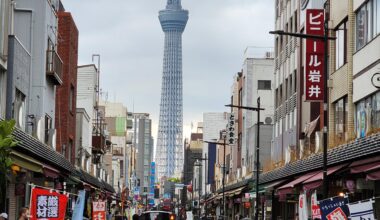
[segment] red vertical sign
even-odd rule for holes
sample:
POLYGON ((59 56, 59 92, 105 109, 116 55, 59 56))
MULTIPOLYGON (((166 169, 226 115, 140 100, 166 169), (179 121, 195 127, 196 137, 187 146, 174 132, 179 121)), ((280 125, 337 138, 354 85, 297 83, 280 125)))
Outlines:
POLYGON ((33 188, 32 191, 30 212, 31 216, 30 220, 36 220, 40 219, 47 220, 64 220, 66 212, 66 207, 68 198, 66 195, 60 194, 51 190, 41 189, 37 188, 33 188))
POLYGON ((98 202, 93 202, 93 208, 92 219, 95 220, 106 220, 106 205, 104 201, 96 201, 98 202))
MULTIPOLYGON (((304 82, 305 80, 305 97, 306 101, 317 102, 324 100, 324 73, 324 57, 325 53, 324 48, 324 41, 321 39, 306 38, 306 57, 305 70, 306 72, 304 82)), ((313 35, 324 36, 324 9, 306 9, 306 34, 313 35)))

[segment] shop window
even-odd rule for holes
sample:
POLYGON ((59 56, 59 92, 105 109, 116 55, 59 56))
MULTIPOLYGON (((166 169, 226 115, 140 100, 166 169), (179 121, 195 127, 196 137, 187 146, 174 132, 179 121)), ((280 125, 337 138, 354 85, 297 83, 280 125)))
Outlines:
POLYGON ((338 69, 342 66, 347 62, 347 25, 347 21, 344 21, 343 23, 338 26, 335 30, 336 37, 335 46, 336 56, 335 62, 336 60, 336 69, 338 69))
POLYGON ((348 116, 347 107, 347 98, 345 97, 336 102, 335 105, 335 135, 337 143, 345 141, 345 134, 347 131, 347 126, 346 128, 347 122, 347 114, 348 116))
POLYGON ((258 80, 258 90, 271 90, 271 80, 258 80))
POLYGON ((356 129, 356 134, 357 138, 359 138, 364 137, 380 130, 380 92, 378 92, 356 103, 355 125, 356 129))
POLYGON ((365 46, 366 44, 380 33, 380 0, 370 0, 365 3, 357 10, 356 15, 356 50, 358 50, 365 46))

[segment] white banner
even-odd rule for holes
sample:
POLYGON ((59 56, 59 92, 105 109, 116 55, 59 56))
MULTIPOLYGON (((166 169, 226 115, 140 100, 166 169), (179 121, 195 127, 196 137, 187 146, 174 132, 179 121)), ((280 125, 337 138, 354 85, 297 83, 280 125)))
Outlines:
POLYGON ((308 220, 308 209, 306 195, 305 193, 301 194, 299 196, 298 210, 299 212, 299 220, 308 220))
POLYGON ((349 209, 350 213, 351 220, 360 220, 364 219, 367 220, 375 220, 373 209, 373 200, 371 200, 364 202, 360 202, 353 204, 348 204, 349 209))

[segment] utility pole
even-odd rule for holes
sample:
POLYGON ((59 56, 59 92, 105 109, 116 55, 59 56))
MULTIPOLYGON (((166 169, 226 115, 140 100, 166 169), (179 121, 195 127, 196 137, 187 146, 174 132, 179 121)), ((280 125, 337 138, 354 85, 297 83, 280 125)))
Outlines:
POLYGON ((257 166, 253 170, 257 169, 256 170, 255 181, 256 182, 255 187, 256 193, 255 216, 255 220, 258 220, 259 214, 259 204, 260 200, 259 195, 259 184, 260 164, 260 160, 259 153, 260 145, 259 147, 260 139, 260 111, 261 111, 266 109, 261 108, 260 105, 260 97, 258 97, 257 100, 257 107, 252 107, 236 105, 229 104, 231 105, 224 105, 227 107, 235 107, 239 109, 243 109, 257 112, 257 122, 256 141, 256 162, 254 166, 257 166))

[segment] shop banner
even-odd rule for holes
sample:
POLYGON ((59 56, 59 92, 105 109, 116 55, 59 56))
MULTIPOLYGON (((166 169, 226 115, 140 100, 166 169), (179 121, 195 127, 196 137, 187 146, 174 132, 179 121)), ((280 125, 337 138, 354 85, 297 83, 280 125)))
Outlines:
POLYGON ((322 214, 322 220, 348 220, 349 212, 347 204, 348 204, 348 199, 343 197, 334 197, 320 201, 319 202, 320 207, 322 214))
POLYGON ((318 204, 317 198, 317 194, 316 191, 314 191, 311 196, 311 204, 312 218, 313 220, 316 219, 321 219, 321 213, 320 208, 318 204))
POLYGON ((73 212, 72 219, 79 220, 83 220, 83 216, 85 201, 85 190, 80 190, 78 193, 78 195, 73 212))
POLYGON ((368 200, 370 201, 356 203, 354 204, 348 204, 349 209, 350 213, 351 220, 375 220, 373 208, 373 200, 368 200))
MULTIPOLYGON (((323 101, 324 99, 324 58, 325 54, 324 47, 324 41, 311 38, 307 38, 306 41, 305 75, 305 95, 306 101, 314 102, 323 101)), ((313 35, 324 36, 324 9, 306 9, 306 34, 313 35)))
POLYGON ((32 188, 31 198, 30 211, 30 216, 31 214, 30 220, 64 220, 68 198, 68 196, 56 192, 52 190, 49 190, 37 188, 32 188))
POLYGON ((95 220, 106 220, 106 203, 103 201, 96 201, 98 202, 93 202, 93 210, 92 219, 95 220))
POLYGON ((303 193, 299 195, 299 201, 298 205, 299 215, 299 220, 308 220, 308 213, 307 202, 306 195, 307 194, 303 193))

